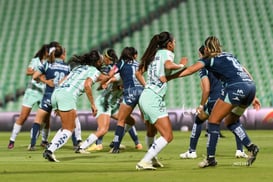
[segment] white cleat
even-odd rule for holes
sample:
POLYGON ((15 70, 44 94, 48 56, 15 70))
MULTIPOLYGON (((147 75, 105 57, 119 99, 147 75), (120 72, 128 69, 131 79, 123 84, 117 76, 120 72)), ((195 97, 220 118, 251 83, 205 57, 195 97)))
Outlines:
POLYGON ((248 156, 245 152, 240 150, 236 150, 235 157, 238 158, 248 158, 248 156))
POLYGON ((83 149, 79 148, 74 152, 76 153, 85 154, 89 154, 91 153, 83 149))
POLYGON ((157 159, 159 158, 155 157, 152 159, 152 166, 156 168, 157 167, 163 168, 165 166, 157 159))
POLYGON ((138 170, 156 170, 155 166, 154 168, 152 162, 147 162, 139 161, 141 162, 137 163, 136 168, 138 170))
POLYGON ((182 153, 180 154, 180 158, 183 159, 193 159, 197 158, 197 155, 195 151, 193 152, 188 151, 184 153, 182 153))

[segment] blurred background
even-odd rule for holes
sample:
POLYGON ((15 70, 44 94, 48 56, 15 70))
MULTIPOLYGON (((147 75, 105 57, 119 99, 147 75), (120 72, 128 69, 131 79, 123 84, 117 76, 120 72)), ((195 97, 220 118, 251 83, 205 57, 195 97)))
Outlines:
MULTIPOLYGON (((139 60, 153 35, 165 31, 171 32, 176 39, 175 62, 178 62, 183 55, 189 58, 189 66, 198 60, 198 48, 209 35, 216 35, 220 40, 224 50, 235 54, 239 60, 252 74, 257 85, 257 96, 261 101, 263 107, 271 107, 273 103, 273 95, 272 90, 273 78, 273 0, 76 0, 0 0, 0 112, 14 111, 19 113, 24 91, 28 82, 31 78, 24 74, 31 59, 39 48, 45 43, 58 40, 67 50, 67 61, 74 54, 80 54, 96 48, 101 51, 109 47, 114 48, 119 55, 124 46, 133 46, 138 50, 139 60)), ((170 82, 166 100, 169 109, 194 108, 199 105, 201 93, 199 75, 195 74, 188 77, 174 80, 170 82)), ((90 110, 88 101, 83 94, 77 110, 90 110)))

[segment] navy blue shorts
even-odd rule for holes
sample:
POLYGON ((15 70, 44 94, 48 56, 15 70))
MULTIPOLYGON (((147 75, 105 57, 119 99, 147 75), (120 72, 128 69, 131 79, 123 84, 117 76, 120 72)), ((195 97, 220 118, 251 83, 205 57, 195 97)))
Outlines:
POLYGON ((126 89, 124 89, 123 94, 123 103, 125 103, 127 105, 131 106, 133 108, 138 104, 139 98, 144 88, 139 86, 140 87, 133 87, 126 89))
POLYGON ((205 104, 204 109, 204 111, 209 115, 210 115, 213 108, 216 102, 217 101, 209 101, 205 104))
POLYGON ((51 93, 46 93, 44 94, 39 106, 41 109, 49 113, 52 111, 52 107, 51 100, 52 93, 50 92, 51 93))
POLYGON ((222 92, 220 98, 222 100, 233 105, 242 106, 248 106, 252 104, 253 100, 255 97, 256 91, 256 87, 254 83, 252 82, 242 82, 238 83, 226 86, 222 92))

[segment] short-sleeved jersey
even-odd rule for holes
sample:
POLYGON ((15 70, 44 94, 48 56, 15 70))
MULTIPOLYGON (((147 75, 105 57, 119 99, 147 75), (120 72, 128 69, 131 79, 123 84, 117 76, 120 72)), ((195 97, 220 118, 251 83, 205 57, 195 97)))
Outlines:
MULTIPOLYGON (((33 79, 31 79, 28 85, 28 88, 38 91, 41 93, 43 93, 45 88, 45 84, 41 82, 38 82, 33 79)), ((30 62, 28 66, 28 68, 30 68, 36 71, 38 70, 38 68, 42 66, 42 64, 41 60, 37 57, 35 58, 33 58, 30 62)))
POLYGON ((138 86, 142 87, 142 86, 138 80, 135 75, 136 70, 138 70, 139 64, 136 60, 128 61, 121 60, 115 65, 114 66, 115 72, 119 72, 120 74, 120 76, 123 82, 123 85, 124 89, 125 89, 133 87, 137 87, 138 86))
MULTIPOLYGON (((43 65, 39 67, 39 71, 43 74, 44 74, 47 80, 49 80, 53 79, 53 80, 55 87, 57 87, 59 83, 59 81, 63 79, 65 76, 69 74, 70 70, 70 66, 64 63, 64 61, 60 59, 56 59, 53 63, 45 62, 43 65)), ((49 92, 49 93, 54 91, 54 87, 51 87, 47 85, 46 86, 45 92, 49 92)))
MULTIPOLYGON (((123 82, 120 76, 120 73, 116 73, 114 76, 116 80, 116 81, 109 84, 107 88, 102 90, 100 94, 101 97, 103 97, 103 99, 107 100, 108 103, 113 103, 117 102, 117 99, 121 97, 123 92, 123 82)), ((106 65, 108 66, 103 66, 100 70, 100 72, 104 74, 108 74, 109 72, 113 67, 113 65, 106 65)))
POLYGON ((71 93, 73 95, 74 99, 76 99, 84 93, 84 83, 87 78, 91 78, 94 84, 96 82, 100 74, 100 73, 95 67, 86 65, 81 65, 74 68, 65 79, 59 86, 57 89, 62 89, 67 92, 71 93))
POLYGON ((147 83, 146 87, 150 88, 151 89, 158 94, 162 96, 163 96, 166 94, 167 88, 167 83, 163 83, 160 81, 160 77, 162 76, 166 76, 171 74, 171 70, 169 70, 165 69, 165 65, 164 67, 166 60, 174 62, 174 53, 168 50, 164 49, 157 51, 156 55, 155 55, 154 59, 148 67, 147 72, 147 83))
POLYGON ((220 97, 222 88, 223 88, 222 83, 220 80, 215 77, 213 73, 208 71, 208 70, 204 68, 199 71, 199 73, 200 79, 204 79, 202 78, 207 77, 210 83, 210 91, 209 95, 208 102, 214 102, 220 97))
POLYGON ((222 81, 224 86, 226 86, 234 83, 243 82, 252 82, 252 80, 248 74, 244 71, 242 66, 235 56, 229 53, 224 52, 213 58, 207 58, 199 60, 204 64, 206 69, 209 71, 213 72, 216 77, 222 81))

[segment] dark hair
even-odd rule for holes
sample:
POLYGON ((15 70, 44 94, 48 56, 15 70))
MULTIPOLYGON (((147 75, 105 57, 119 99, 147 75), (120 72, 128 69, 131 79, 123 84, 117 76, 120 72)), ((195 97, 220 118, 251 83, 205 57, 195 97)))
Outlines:
POLYGON ((47 56, 48 50, 48 44, 46 44, 42 45, 42 46, 36 53, 34 57, 34 58, 38 58, 37 57, 41 60, 46 56, 47 56))
POLYGON ((48 44, 48 48, 60 46, 60 43, 56 41, 53 41, 48 44))
POLYGON ((71 70, 76 67, 82 64, 82 57, 78 55, 73 55, 68 61, 68 65, 69 65, 71 70))
POLYGON ((65 53, 65 49, 61 46, 59 44, 58 46, 49 48, 48 62, 52 63, 53 61, 54 63, 55 58, 59 58, 65 53))
POLYGON ((118 61, 118 57, 114 49, 110 48, 109 48, 105 50, 104 49, 103 55, 109 59, 114 63, 116 63, 118 61))
POLYGON ((138 50, 137 52, 136 48, 132 47, 129 47, 129 48, 131 52, 132 57, 133 56, 138 54, 138 50))
POLYGON ((199 48, 199 52, 203 55, 204 55, 205 46, 203 45, 199 48))
POLYGON ((90 53, 85 54, 86 59, 87 57, 86 62, 86 64, 92 66, 96 67, 97 69, 101 69, 100 68, 101 65, 98 64, 99 62, 102 58, 102 56, 98 50, 94 49, 89 52, 90 53))
POLYGON ((122 50, 121 55, 119 59, 120 61, 122 60, 126 62, 134 60, 135 51, 136 52, 137 52, 135 48, 133 47, 126 47, 122 50))
POLYGON ((175 39, 173 37, 169 32, 164 31, 166 32, 162 32, 159 34, 154 35, 144 53, 141 59, 141 62, 139 66, 139 70, 140 70, 144 68, 145 72, 146 71, 149 65, 153 60, 155 55, 158 50, 158 49, 167 48, 167 44, 175 39))

